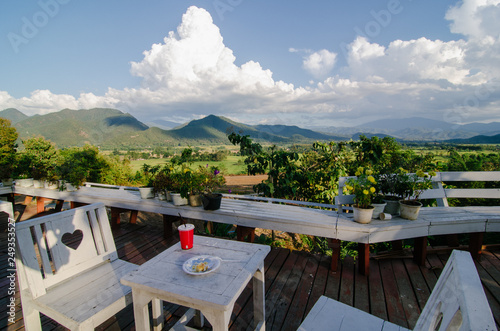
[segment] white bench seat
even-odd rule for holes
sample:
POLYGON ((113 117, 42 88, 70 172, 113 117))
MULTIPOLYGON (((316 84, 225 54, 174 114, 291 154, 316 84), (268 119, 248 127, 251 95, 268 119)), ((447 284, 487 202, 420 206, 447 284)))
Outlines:
MULTIPOLYGON (((497 330, 493 316, 470 253, 463 251, 454 250, 440 276, 413 330, 443 330, 480 331, 497 330)), ((340 331, 365 330, 407 330, 407 329, 383 320, 368 313, 326 297, 322 296, 315 304, 301 325, 297 330, 304 331, 336 330, 340 331)))

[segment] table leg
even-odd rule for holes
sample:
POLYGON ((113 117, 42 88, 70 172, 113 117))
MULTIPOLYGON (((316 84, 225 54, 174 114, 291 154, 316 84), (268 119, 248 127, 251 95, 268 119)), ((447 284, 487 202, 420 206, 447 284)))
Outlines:
POLYGON ((263 262, 256 272, 253 277, 253 294, 254 316, 255 330, 264 331, 265 329, 265 287, 264 266, 263 262))
POLYGON ((359 243, 358 244, 358 262, 359 264, 358 269, 361 274, 364 275, 368 276, 369 274, 369 264, 370 252, 370 248, 369 244, 359 243))
POLYGON ((205 316, 212 326, 213 331, 228 331, 228 327, 229 325, 230 319, 234 306, 233 304, 229 309, 225 311, 203 310, 202 311, 203 315, 205 316))
POLYGON ((140 290, 134 290, 133 288, 132 292, 134 313, 135 325, 137 331, 149 331, 150 329, 149 316, 149 312, 148 305, 151 300, 147 295, 140 290))
POLYGON ((163 301, 155 298, 152 301, 152 308, 153 326, 153 330, 157 331, 158 330, 162 330, 163 328, 163 301))
POLYGON ((332 250, 332 254, 331 265, 330 270, 334 272, 337 271, 338 267, 338 263, 340 258, 340 254, 341 240, 337 239, 328 238, 328 245, 332 250))
POLYGON ((470 234, 469 247, 469 251, 472 257, 477 260, 480 256, 482 252, 482 245, 484 233, 482 232, 478 232, 480 233, 472 233, 470 234))
POLYGON ((173 222, 177 220, 178 217, 164 214, 163 216, 164 234, 164 238, 166 239, 170 239, 173 235, 172 226, 173 222))
POLYGON ((420 238, 415 238, 414 243, 414 260, 418 265, 423 266, 425 265, 426 258, 427 252, 427 237, 418 237, 420 238))
POLYGON ((130 224, 135 224, 137 223, 138 211, 139 210, 131 210, 130 215, 130 224))

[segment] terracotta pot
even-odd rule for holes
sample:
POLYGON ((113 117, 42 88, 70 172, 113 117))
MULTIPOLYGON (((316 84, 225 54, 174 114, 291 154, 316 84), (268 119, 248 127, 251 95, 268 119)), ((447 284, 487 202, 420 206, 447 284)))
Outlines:
POLYGON ((400 216, 405 219, 412 220, 416 220, 418 217, 420 208, 422 207, 422 203, 418 201, 405 201, 401 200, 400 202, 399 200, 400 206, 400 216))
POLYGON ((189 198, 189 205, 194 206, 192 207, 197 207, 202 205, 202 196, 198 194, 194 194, 196 195, 190 195, 189 198))
POLYGON ((370 208, 359 208, 355 206, 353 206, 353 216, 355 221, 359 223, 366 224, 371 222, 374 209, 372 205, 370 208))

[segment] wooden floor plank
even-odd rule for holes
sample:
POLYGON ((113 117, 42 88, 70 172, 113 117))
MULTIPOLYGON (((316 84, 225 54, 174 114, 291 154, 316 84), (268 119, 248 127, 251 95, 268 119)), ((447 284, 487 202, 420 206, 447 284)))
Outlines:
POLYGON ((330 269, 330 265, 331 257, 325 255, 321 255, 319 263, 316 274, 313 278, 314 283, 308 299, 308 302, 305 311, 305 315, 307 315, 317 301, 325 292, 329 269, 330 269))
POLYGON ((296 330, 300 325, 303 319, 309 296, 314 283, 314 276, 317 272, 319 261, 319 257, 313 254, 309 254, 298 285, 282 327, 283 330, 296 330))
POLYGON ((420 309, 408 274, 405 267, 402 259, 398 259, 392 261, 393 270, 398 288, 399 295, 403 309, 405 313, 406 319, 410 329, 413 329, 420 315, 420 309))
POLYGON ((392 260, 382 260, 379 262, 380 266, 381 276, 383 284, 385 299, 389 321, 395 324, 408 328, 408 324, 400 298, 396 281, 396 276, 393 269, 392 264, 392 260))
POLYGON ((370 262, 369 286, 370 304, 370 313, 384 320, 388 320, 387 310, 385 302, 385 298, 382 280, 378 262, 372 259, 370 262))
POLYGON ((283 290, 285 286, 299 255, 291 251, 279 272, 275 280, 269 289, 266 293, 266 328, 274 324, 275 317, 278 312, 278 301, 280 298, 283 290))
MULTIPOLYGON (((354 285, 354 307, 359 309, 368 313, 370 312, 370 304, 369 289, 368 282, 369 276, 360 274, 359 272, 355 272, 354 275, 355 280, 354 285)), ((361 261, 356 261, 359 262, 361 261)))
POLYGON ((417 300, 420 311, 422 311, 430 295, 431 291, 428 286, 424 276, 421 271, 422 269, 411 260, 405 259, 404 261, 405 267, 412 284, 414 293, 417 300))
POLYGON ((354 273, 358 271, 355 269, 354 260, 352 256, 346 256, 342 264, 341 269, 342 267, 341 285, 339 293, 339 297, 338 301, 339 301, 348 305, 353 306, 354 300, 354 273))
POLYGON ((292 269, 280 296, 276 302, 274 308, 274 312, 272 312, 272 322, 267 325, 271 330, 281 330, 282 326, 284 323, 296 292, 300 283, 302 273, 307 263, 307 255, 302 252, 295 251, 291 253, 298 255, 296 262, 292 269))

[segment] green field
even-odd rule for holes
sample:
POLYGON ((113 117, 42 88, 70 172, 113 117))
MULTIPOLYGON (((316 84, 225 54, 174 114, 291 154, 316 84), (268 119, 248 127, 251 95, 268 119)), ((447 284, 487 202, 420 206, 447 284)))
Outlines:
MULTIPOLYGON (((194 162, 191 164, 191 168, 194 169, 201 165, 201 166, 205 166, 209 163, 209 166, 216 166, 222 170, 223 174, 227 175, 246 174, 246 167, 244 164, 244 157, 231 155, 232 156, 228 156, 226 160, 218 162, 208 162, 204 161, 194 162)), ((137 160, 131 161, 131 165, 133 172, 139 171, 143 164, 156 165, 164 165, 168 163, 168 159, 149 159, 147 160, 137 160)))

